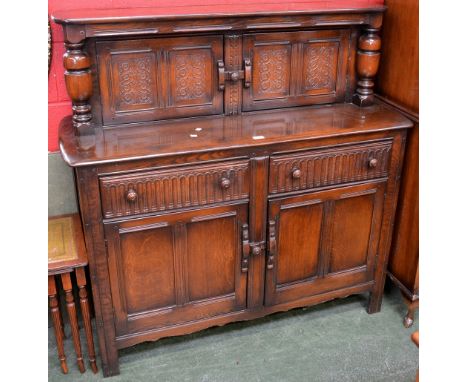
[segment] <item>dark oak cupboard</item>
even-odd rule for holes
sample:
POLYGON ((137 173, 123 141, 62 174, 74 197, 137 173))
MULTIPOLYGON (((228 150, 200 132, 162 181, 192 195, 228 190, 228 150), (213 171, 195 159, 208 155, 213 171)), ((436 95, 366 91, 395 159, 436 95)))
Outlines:
POLYGON ((251 319, 356 293, 370 292, 368 313, 380 310, 407 129, 413 125, 407 118, 373 99, 373 81, 379 62, 380 39, 378 35, 384 7, 347 10, 259 12, 173 15, 157 9, 128 10, 128 17, 100 11, 58 13, 53 18, 64 26, 66 53, 64 59, 66 85, 73 102, 73 115, 63 120, 60 129, 60 146, 63 157, 75 170, 80 207, 88 253, 100 350, 105 376, 118 374, 118 349, 163 337, 184 334, 234 321, 251 319))

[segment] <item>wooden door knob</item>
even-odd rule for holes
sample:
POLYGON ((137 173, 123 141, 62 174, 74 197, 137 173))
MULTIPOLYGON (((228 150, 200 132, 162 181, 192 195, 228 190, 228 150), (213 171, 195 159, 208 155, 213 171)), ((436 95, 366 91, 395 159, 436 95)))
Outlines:
POLYGON ((240 77, 238 72, 232 72, 230 77, 231 81, 235 82, 239 80, 240 77))
POLYGON ((295 179, 299 179, 301 177, 302 173, 300 169, 296 168, 294 169, 293 169, 292 173, 292 177, 295 179))
POLYGON ((371 168, 375 168, 377 166, 378 162, 379 161, 375 158, 373 158, 369 160, 368 165, 371 168))
POLYGON ((220 186, 225 189, 229 188, 231 184, 231 183, 230 179, 226 178, 223 177, 220 181, 220 186))
POLYGON ((253 256, 254 255, 258 255, 261 253, 261 249, 260 246, 254 246, 252 249, 253 256))
POLYGON ((129 189, 126 194, 126 198, 128 202, 134 202, 137 198, 137 194, 135 190, 133 189, 129 189))

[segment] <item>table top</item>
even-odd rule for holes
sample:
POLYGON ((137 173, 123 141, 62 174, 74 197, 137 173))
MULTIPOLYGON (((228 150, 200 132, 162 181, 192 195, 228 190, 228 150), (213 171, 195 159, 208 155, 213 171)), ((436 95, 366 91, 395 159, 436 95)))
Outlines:
POLYGON ((69 272, 74 268, 87 265, 87 258, 80 218, 79 214, 69 214, 49 218, 48 225, 48 269, 49 275, 69 272))

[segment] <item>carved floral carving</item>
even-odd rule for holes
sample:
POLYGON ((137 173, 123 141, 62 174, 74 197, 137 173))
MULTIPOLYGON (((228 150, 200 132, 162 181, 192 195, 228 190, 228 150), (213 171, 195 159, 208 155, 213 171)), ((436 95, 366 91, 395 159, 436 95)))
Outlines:
POLYGON ((176 92, 175 97, 176 101, 183 101, 202 98, 205 94, 205 83, 207 80, 205 72, 205 67, 207 60, 207 53, 198 52, 196 53, 178 53, 175 57, 175 90, 176 92))
POLYGON ((120 105, 152 104, 154 100, 153 97, 153 89, 154 85, 152 77, 152 62, 151 57, 147 56, 143 57, 133 58, 118 63, 120 98, 120 105))
POLYGON ((259 86, 257 90, 258 94, 278 93, 282 93, 288 90, 288 78, 289 52, 287 47, 268 48, 259 49, 258 71, 259 75, 259 86))
POLYGON ((338 49, 336 45, 321 45, 313 44, 315 45, 310 45, 306 48, 304 57, 305 73, 305 78, 304 82, 305 88, 309 90, 328 89, 332 90, 335 88, 336 68, 336 60, 338 49))

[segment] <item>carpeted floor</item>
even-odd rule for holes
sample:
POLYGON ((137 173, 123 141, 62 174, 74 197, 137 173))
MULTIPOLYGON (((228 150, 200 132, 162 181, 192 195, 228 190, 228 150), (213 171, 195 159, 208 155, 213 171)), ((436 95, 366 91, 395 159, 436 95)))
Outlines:
MULTIPOLYGON (((412 328, 406 329, 401 322, 406 310, 397 288, 393 288, 385 294, 381 312, 370 316, 365 312, 366 296, 361 295, 333 301, 313 307, 275 314, 262 319, 212 328, 190 335, 163 339, 153 343, 145 343, 120 351, 120 375, 106 379, 107 381, 210 382, 245 382, 362 381, 368 382, 381 381, 409 382, 414 381, 418 364, 418 349, 410 340, 411 333, 418 329, 418 316, 412 328)), ((62 375, 59 364, 53 328, 49 328, 49 381, 97 381, 103 379, 100 362, 98 357, 99 374, 93 375, 86 360, 87 370, 84 374, 79 374, 69 328, 67 325, 65 345, 69 374, 62 375)), ((83 353, 85 358, 87 354, 83 328, 81 332, 83 353)))

